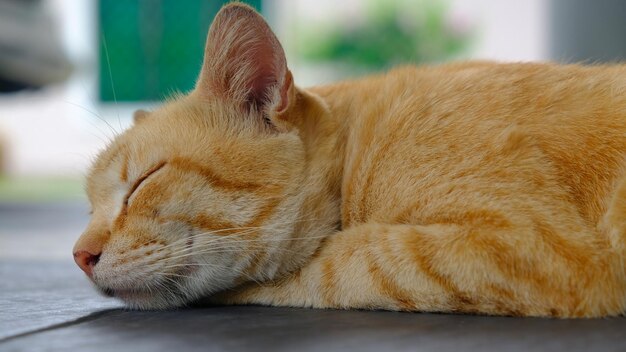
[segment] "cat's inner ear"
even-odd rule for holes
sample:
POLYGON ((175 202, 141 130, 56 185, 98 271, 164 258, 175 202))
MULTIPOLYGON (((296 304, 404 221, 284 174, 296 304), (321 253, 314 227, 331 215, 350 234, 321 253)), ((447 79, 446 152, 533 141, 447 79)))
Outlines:
POLYGON ((226 5, 216 16, 208 34, 203 65, 196 89, 202 94, 208 94, 229 100, 249 110, 271 115, 283 113, 290 106, 290 91, 293 85, 292 77, 287 67, 284 51, 278 40, 264 19, 250 6, 239 4, 226 5))
POLYGON ((149 112, 145 110, 141 109, 137 110, 133 113, 133 121, 134 123, 138 123, 144 120, 149 116, 149 112))

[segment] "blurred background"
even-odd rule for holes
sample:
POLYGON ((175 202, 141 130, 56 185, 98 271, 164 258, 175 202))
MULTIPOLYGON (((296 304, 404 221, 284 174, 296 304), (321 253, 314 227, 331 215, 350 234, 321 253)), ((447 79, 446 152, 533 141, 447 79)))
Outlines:
MULTIPOLYGON (((193 87, 201 62, 206 33, 213 17, 225 1, 211 0, 0 0, 0 258, 70 258, 71 245, 87 221, 87 209, 82 188, 84 176, 90 161, 111 138, 129 125, 132 112, 139 108, 149 109, 173 92, 185 92, 193 87)), ((401 63, 421 64, 462 59, 489 59, 505 61, 524 61, 599 62, 623 60, 626 55, 626 2, 619 0, 349 0, 252 0, 246 1, 264 14, 283 44, 297 84, 301 86, 320 84, 382 70, 401 63)))

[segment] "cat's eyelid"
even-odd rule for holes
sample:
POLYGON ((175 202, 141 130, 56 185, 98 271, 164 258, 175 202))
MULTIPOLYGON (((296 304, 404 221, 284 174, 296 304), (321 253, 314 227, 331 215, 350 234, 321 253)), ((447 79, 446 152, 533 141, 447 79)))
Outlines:
POLYGON ((162 168, 167 164, 164 160, 159 163, 151 168, 135 181, 124 198, 123 205, 126 207, 130 198, 132 195, 147 178, 162 168))

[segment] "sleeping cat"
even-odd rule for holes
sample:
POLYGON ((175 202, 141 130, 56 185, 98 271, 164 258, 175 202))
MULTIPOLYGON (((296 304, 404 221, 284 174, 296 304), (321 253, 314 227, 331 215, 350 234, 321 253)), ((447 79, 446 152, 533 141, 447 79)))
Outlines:
POLYGON ((93 212, 90 224, 73 249, 75 260, 101 291, 137 309, 168 309, 202 299, 224 304, 250 304, 326 308, 451 312, 525 316, 598 317, 623 314, 626 300, 626 66, 592 66, 474 62, 420 68, 405 67, 377 76, 309 89, 296 88, 279 42, 259 14, 245 5, 235 3, 222 8, 209 31, 204 61, 196 88, 188 95, 176 97, 155 111, 136 113, 134 126, 114 140, 93 164, 86 186, 93 212))

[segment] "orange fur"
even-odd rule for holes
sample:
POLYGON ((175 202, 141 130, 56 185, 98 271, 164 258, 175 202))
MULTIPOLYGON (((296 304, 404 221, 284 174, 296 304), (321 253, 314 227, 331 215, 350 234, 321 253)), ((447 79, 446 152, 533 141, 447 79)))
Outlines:
POLYGON ((116 139, 97 159, 89 176, 87 190, 94 210, 92 221, 74 249, 101 253, 92 278, 99 287, 138 308, 167 308, 208 296, 215 302, 238 304, 250 303, 325 308, 352 308, 475 313, 501 315, 570 317, 597 317, 623 314, 626 306, 626 66, 593 66, 475 62, 400 68, 381 75, 309 89, 295 88, 278 42, 260 16, 244 5, 230 4, 219 13, 209 35, 205 64, 196 90, 140 117, 135 126, 116 139))

